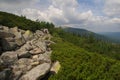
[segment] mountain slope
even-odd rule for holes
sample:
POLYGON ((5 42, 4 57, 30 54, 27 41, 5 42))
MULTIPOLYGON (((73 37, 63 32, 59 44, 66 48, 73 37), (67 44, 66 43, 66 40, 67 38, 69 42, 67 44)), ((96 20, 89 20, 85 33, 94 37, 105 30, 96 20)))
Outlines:
POLYGON ((68 27, 63 29, 67 32, 68 32, 80 35, 81 36, 85 36, 90 37, 88 36, 93 36, 97 39, 107 41, 111 41, 111 39, 106 36, 103 36, 105 35, 95 33, 84 29, 76 28, 74 28, 68 27))
MULTIPOLYGON (((66 41, 61 38, 57 36, 52 39, 56 42, 57 42, 56 44, 52 45, 53 52, 51 58, 52 56, 52 60, 54 61, 58 60, 59 62, 60 60, 61 68, 58 74, 51 76, 49 80, 102 80, 100 79, 105 80, 119 80, 120 76, 117 76, 120 74, 119 69, 120 71, 120 61, 115 60, 96 53, 90 52, 71 43, 66 41)), ((68 35, 67 37, 69 37, 68 35)))
POLYGON ((99 32, 99 34, 103 35, 110 38, 111 39, 117 42, 120 42, 120 32, 99 32))
POLYGON ((43 21, 39 22, 41 21, 33 21, 29 19, 28 19, 24 16, 18 16, 13 14, 0 11, 0 25, 12 27, 15 27, 16 26, 21 29, 28 30, 28 29, 32 31, 33 31, 43 28, 48 28, 49 30, 53 28, 54 26, 54 24, 43 21))

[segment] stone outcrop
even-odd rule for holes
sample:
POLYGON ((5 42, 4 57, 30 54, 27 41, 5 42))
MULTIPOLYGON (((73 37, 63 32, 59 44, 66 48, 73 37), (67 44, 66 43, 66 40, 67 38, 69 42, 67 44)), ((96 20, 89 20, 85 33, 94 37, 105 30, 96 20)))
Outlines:
POLYGON ((34 33, 28 30, 27 31, 16 28, 18 27, 10 28, 4 26, 0 26, 0 80, 36 80, 40 79, 39 80, 43 77, 50 71, 51 65, 51 61, 50 56, 52 51, 51 50, 49 46, 49 45, 54 42, 50 41, 51 35, 49 33, 48 29, 44 29, 38 30, 35 32, 34 33))

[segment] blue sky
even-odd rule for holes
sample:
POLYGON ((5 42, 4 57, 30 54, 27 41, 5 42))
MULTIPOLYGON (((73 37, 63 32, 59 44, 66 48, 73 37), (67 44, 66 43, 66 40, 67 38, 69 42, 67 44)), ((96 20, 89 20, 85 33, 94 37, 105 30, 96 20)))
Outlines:
POLYGON ((57 26, 67 26, 81 28, 87 29, 91 31, 98 32, 120 32, 120 0, 0 0, 0 11, 3 11, 13 13, 19 15, 24 15, 28 18, 34 20, 38 19, 41 20, 52 22, 57 26))

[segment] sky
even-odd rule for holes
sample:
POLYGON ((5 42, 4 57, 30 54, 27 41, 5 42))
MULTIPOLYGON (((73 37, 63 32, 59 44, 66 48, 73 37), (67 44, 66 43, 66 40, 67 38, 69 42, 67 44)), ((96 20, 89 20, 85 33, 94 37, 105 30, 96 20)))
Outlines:
POLYGON ((34 20, 38 19, 41 21, 47 21, 52 22, 57 26, 65 26, 77 28, 81 28, 89 30, 95 32, 120 32, 120 0, 0 0, 0 11, 3 11, 13 13, 19 15, 23 15, 32 20, 34 20))

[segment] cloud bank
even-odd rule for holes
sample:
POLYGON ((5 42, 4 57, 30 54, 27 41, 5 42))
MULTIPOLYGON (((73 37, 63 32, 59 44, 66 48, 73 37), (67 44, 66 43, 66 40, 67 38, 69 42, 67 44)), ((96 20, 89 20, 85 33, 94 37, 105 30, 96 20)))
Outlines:
POLYGON ((83 28, 96 32, 103 32, 107 31, 108 32, 112 32, 119 31, 120 33, 120 0, 29 0, 29 3, 28 0, 1 0, 0 3, 0 10, 5 11, 11 12, 20 15, 24 15, 28 18, 34 20, 38 19, 41 20, 52 22, 58 26, 68 26, 72 27, 83 28))

